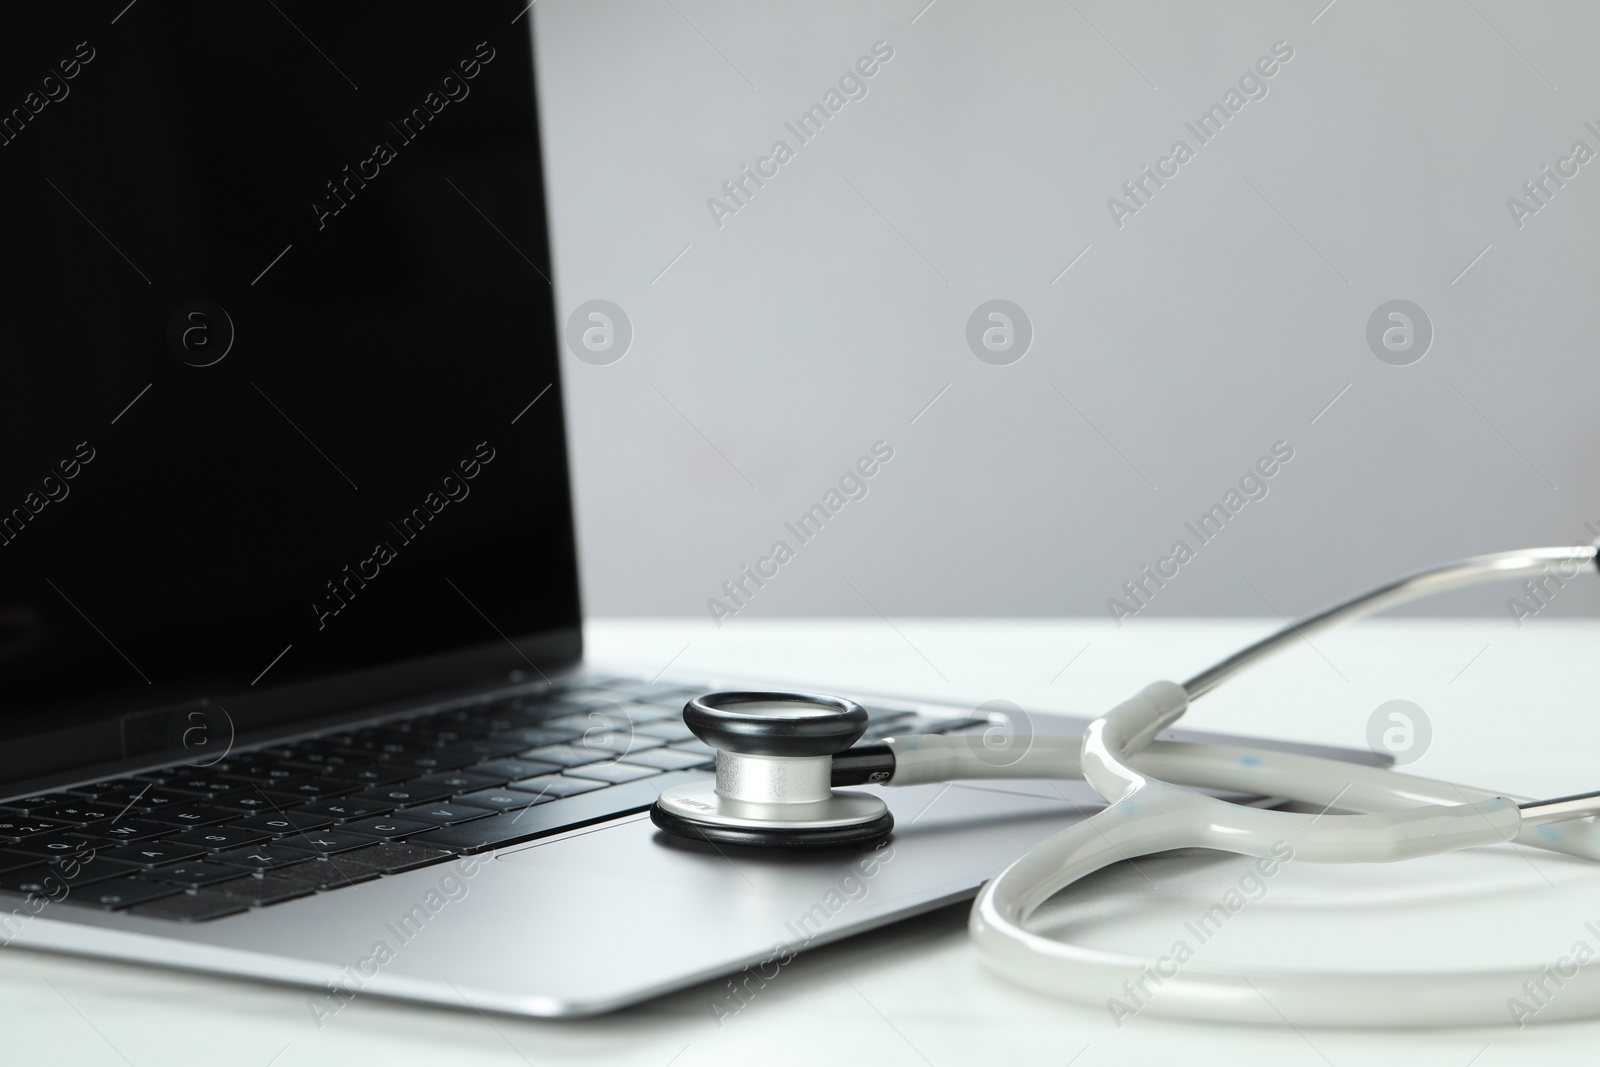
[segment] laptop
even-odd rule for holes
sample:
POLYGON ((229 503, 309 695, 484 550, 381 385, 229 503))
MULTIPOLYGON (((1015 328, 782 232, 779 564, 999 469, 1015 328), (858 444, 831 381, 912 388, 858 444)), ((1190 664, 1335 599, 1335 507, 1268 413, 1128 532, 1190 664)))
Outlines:
MULTIPOLYGON (((682 724, 682 704, 698 692, 761 680, 637 676, 585 663, 561 382, 562 352, 549 252, 529 13, 523 0, 472 4, 108 1, 15 7, 0 18, 0 166, 6 267, 0 471, 0 940, 6 945, 299 985, 319 1026, 365 995, 533 1016, 593 1015, 720 975, 709 1010, 722 1019, 803 949, 972 896, 985 877, 1099 803, 1079 782, 1025 782, 882 789, 898 825, 889 843, 864 851, 798 855, 711 847, 663 836, 645 814, 663 787, 708 777, 711 754, 682 724)), ((868 737, 994 728, 987 716, 921 701, 852 693, 872 711, 868 737)), ((1037 716, 1037 730, 1075 734, 1083 721, 1037 716)))

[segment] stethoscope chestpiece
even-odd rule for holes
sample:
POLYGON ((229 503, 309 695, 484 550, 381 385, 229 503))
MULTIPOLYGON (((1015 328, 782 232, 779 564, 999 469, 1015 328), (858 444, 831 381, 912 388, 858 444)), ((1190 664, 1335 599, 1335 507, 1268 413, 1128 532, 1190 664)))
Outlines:
POLYGON ((720 692, 697 697, 684 706, 684 722, 699 739, 716 750, 715 779, 665 790, 650 812, 653 823, 666 833, 711 843, 786 849, 818 849, 868 845, 888 837, 894 820, 882 798, 867 793, 836 792, 831 788, 833 756, 853 746, 869 723, 864 707, 840 697, 778 692, 720 692))

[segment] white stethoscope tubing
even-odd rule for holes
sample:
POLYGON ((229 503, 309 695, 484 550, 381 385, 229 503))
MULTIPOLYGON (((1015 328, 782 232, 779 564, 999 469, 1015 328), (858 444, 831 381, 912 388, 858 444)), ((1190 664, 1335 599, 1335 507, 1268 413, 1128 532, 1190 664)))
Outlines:
MULTIPOLYGON (((1299 1025, 1425 1027, 1516 1022, 1506 1006, 1535 968, 1463 972, 1345 972, 1220 966, 1085 948, 1029 932, 1024 923, 1041 904, 1068 885, 1113 863, 1171 849, 1200 846, 1259 858, 1322 863, 1385 862, 1510 841, 1592 860, 1600 858, 1600 828, 1590 817, 1600 810, 1600 794, 1540 802, 1323 758, 1242 747, 1154 741, 1197 697, 1295 639, 1426 594, 1499 578, 1595 564, 1596 549, 1588 547, 1537 549, 1479 557, 1413 575, 1329 608, 1251 645, 1181 685, 1158 681, 1092 723, 1082 739, 1039 737, 1009 766, 993 766, 960 737, 917 736, 889 740, 896 757, 891 786, 966 779, 1084 777, 1109 806, 1046 840, 985 885, 974 904, 970 928, 984 962, 1024 986, 1109 1009, 1118 1022, 1140 1011, 1220 1021, 1299 1025), (1286 798, 1360 814, 1302 814, 1234 804, 1195 792, 1191 786, 1286 798)), ((1546 1022, 1600 1014, 1600 981, 1581 972, 1534 1016, 1546 1022)))

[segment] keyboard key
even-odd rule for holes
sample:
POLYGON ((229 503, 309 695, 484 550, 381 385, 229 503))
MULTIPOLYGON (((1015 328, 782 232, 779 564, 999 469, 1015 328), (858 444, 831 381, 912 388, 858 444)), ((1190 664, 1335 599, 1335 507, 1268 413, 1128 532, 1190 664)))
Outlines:
POLYGON ((688 699, 702 694, 704 690, 669 682, 652 682, 636 680, 624 680, 613 684, 616 689, 648 702, 669 705, 675 704, 681 711, 682 706, 688 699))
MULTIPOLYGON (((299 807, 313 800, 310 796, 276 792, 271 790, 263 790, 261 795, 272 804, 267 810, 281 811, 299 807)), ((336 795, 347 795, 343 792, 336 795)))
POLYGON ((607 783, 552 775, 545 775, 510 783, 510 788, 550 798, 562 798, 605 788, 607 783))
POLYGON ((561 768, 557 764, 542 761, 515 759, 501 759, 478 764, 470 768, 470 773, 491 780, 496 784, 502 784, 511 780, 556 772, 561 768))
POLYGON ((171 834, 174 830, 174 826, 142 818, 124 817, 117 820, 87 824, 74 830, 75 834, 100 842, 113 844, 131 841, 138 841, 171 834))
POLYGON ((648 723, 642 723, 635 727, 634 734, 655 737, 668 742, 695 740, 695 736, 680 719, 648 723))
POLYGON ((412 838, 406 843, 455 849, 470 853, 499 847, 647 808, 657 799, 662 789, 686 782, 703 780, 705 775, 692 772, 669 772, 654 777, 541 804, 519 811, 502 813, 460 825, 445 827, 412 838))
POLYGON ((130 783, 131 787, 102 793, 96 797, 98 803, 116 805, 115 811, 125 810, 135 813, 189 802, 194 799, 191 795, 168 791, 147 783, 140 787, 140 783, 130 783))
POLYGON ((569 741, 572 747, 604 750, 610 752, 620 751, 634 744, 644 748, 657 747, 666 743, 664 739, 635 730, 619 716, 611 716, 618 721, 614 725, 606 721, 598 721, 579 731, 579 736, 569 741))
POLYGON ((298 865, 281 869, 265 877, 300 883, 317 890, 341 888, 379 877, 379 872, 366 865, 353 864, 346 866, 337 857, 308 860, 298 865))
POLYGON ((286 794, 300 798, 300 802, 310 800, 342 795, 356 791, 359 787, 357 783, 326 777, 318 777, 290 785, 278 784, 269 792, 286 794))
POLYGON ((343 781, 356 783, 364 788, 401 782, 419 775, 420 771, 408 767, 385 764, 356 764, 330 769, 329 776, 343 781))
POLYGON ((24 815, 0 815, 0 837, 14 839, 23 839, 64 829, 76 829, 76 825, 56 820, 42 819, 24 815))
POLYGON ((323 774, 332 767, 355 762, 366 762, 358 757, 348 755, 329 748, 302 748, 298 746, 292 749, 284 750, 282 756, 285 763, 292 766, 302 766, 323 774))
POLYGON ((489 809, 470 805, 463 805, 453 800, 445 800, 423 805, 414 805, 409 808, 401 808, 394 812, 396 819, 419 819, 423 822, 431 822, 435 825, 455 825, 459 822, 468 822, 490 814, 489 809))
POLYGON ((182 892, 181 887, 132 877, 121 877, 83 887, 74 888, 62 899, 62 903, 108 909, 120 909, 182 892))
POLYGON ((36 859, 33 866, 0 875, 0 890, 30 897, 44 897, 54 900, 60 900, 70 893, 70 888, 58 872, 36 859))
POLYGON ((513 755, 526 747, 517 740, 491 738, 459 742, 439 750, 440 755, 462 754, 474 757, 479 760, 494 759, 513 755))
POLYGON ((436 828, 438 824, 411 819, 380 816, 342 824, 338 829, 379 839, 398 839, 436 828))
POLYGON ((198 860, 194 860, 148 871, 146 877, 165 882, 189 886, 201 886, 249 875, 237 867, 198 860))
POLYGON ((238 818, 239 812, 219 808, 212 805, 193 803, 159 809, 148 813, 144 816, 147 820, 176 827, 206 826, 238 818))
POLYGON ((448 860, 457 855, 454 851, 437 848, 418 846, 411 842, 396 842, 390 841, 342 854, 337 858, 340 866, 348 870, 365 868, 386 874, 392 874, 448 860))
POLYGON ((73 888, 135 873, 140 869, 136 865, 96 856, 83 861, 67 858, 51 861, 46 865, 73 888))
POLYGON ((168 839, 171 843, 191 845, 213 851, 220 851, 258 843, 267 839, 270 835, 266 832, 231 826, 213 826, 193 829, 176 834, 168 839))
POLYGON ((634 781, 662 773, 659 769, 622 763, 605 763, 570 768, 562 773, 566 776, 615 784, 634 781))
POLYGON ((386 813, 398 805, 392 802, 365 800, 358 797, 314 802, 300 806, 292 810, 289 814, 300 813, 310 816, 322 816, 331 821, 340 821, 365 818, 386 813))
POLYGON ((676 742, 670 745, 671 750, 686 752, 705 756, 707 758, 714 758, 715 749, 696 739, 690 741, 676 742))
POLYGON ((408 784, 408 787, 442 788, 447 789, 449 794, 461 793, 503 784, 500 780, 492 776, 478 774, 472 771, 457 770, 427 776, 408 784))
POLYGON ((256 754, 248 754, 236 760, 229 760, 215 768, 227 778, 267 784, 308 776, 304 770, 281 761, 256 754))
MULTIPOLYGON (((394 786, 371 790, 343 799, 353 803, 381 803, 387 809, 447 798, 458 790, 438 783, 424 785, 418 781, 399 786, 394 786)), ((493 781, 482 784, 490 785, 493 781)))
POLYGON ((8 873, 28 867, 38 865, 41 861, 39 857, 16 852, 0 852, 0 874, 8 873))
POLYGON ((580 749, 574 746, 551 746, 529 750, 521 755, 525 759, 538 761, 563 767, 570 767, 613 759, 613 754, 602 751, 580 749))
POLYGON ((257 871, 268 871, 304 861, 308 853, 299 849, 285 847, 277 842, 269 842, 212 854, 208 859, 214 862, 257 871))
POLYGON ((603 705, 584 711, 566 715, 549 720, 544 726, 567 729, 582 735, 593 735, 631 731, 631 723, 621 708, 614 705, 603 705))
POLYGON ((531 726, 508 731, 497 736, 522 742, 524 746, 529 748, 569 742, 582 736, 581 731, 568 728, 555 728, 547 726, 531 726))
POLYGON ((46 858, 75 856, 81 859, 90 857, 95 851, 95 842, 86 838, 65 834, 57 834, 26 839, 9 846, 10 851, 46 858))
POLYGON ((620 758, 635 752, 641 752, 666 747, 667 741, 643 734, 613 733, 601 735, 589 735, 577 742, 573 742, 573 747, 581 750, 598 751, 615 758, 620 758))
POLYGON ((5 801, 4 806, 14 812, 30 812, 53 806, 60 803, 69 803, 82 799, 66 793, 52 793, 36 795, 5 801))
POLYGON ((203 895, 229 898, 246 907, 268 905, 309 895, 317 891, 320 885, 310 879, 280 878, 275 871, 224 883, 201 891, 203 895))
POLYGON ((626 704, 621 708, 634 727, 646 723, 680 720, 682 711, 681 706, 670 709, 644 704, 626 704))
POLYGON ((450 723, 415 720, 409 723, 396 724, 397 728, 403 728, 407 736, 414 737, 440 747, 447 746, 460 741, 478 739, 487 735, 489 731, 477 725, 457 722, 450 723))
POLYGON ((47 818, 79 824, 112 819, 123 813, 123 808, 80 799, 73 802, 52 805, 33 812, 36 817, 47 818))
POLYGON ((712 757, 680 751, 670 748, 660 748, 642 752, 630 752, 621 759, 621 763, 651 767, 663 770, 681 770, 704 766, 709 768, 712 763, 712 757))
POLYGON ((457 720, 464 725, 479 728, 483 733, 483 737, 492 737, 497 734, 534 724, 544 716, 541 709, 478 711, 457 720))
POLYGON ((241 819, 231 824, 237 827, 268 832, 276 835, 297 833, 319 830, 332 824, 335 820, 330 817, 299 811, 258 814, 241 819))
POLYGON ((400 809, 394 813, 395 817, 419 820, 438 826, 448 826, 484 817, 489 814, 487 809, 448 802, 438 802, 400 809))
POLYGON ((101 854, 108 859, 148 867, 162 865, 188 859, 203 854, 204 850, 198 847, 167 842, 147 842, 121 845, 110 849, 101 854))
POLYGON ((141 779, 152 781, 166 789, 207 797, 234 791, 238 788, 238 783, 229 781, 220 776, 195 772, 191 769, 181 769, 140 776, 141 779))
POLYGON ((128 908, 128 914, 146 918, 185 922, 204 922, 247 911, 250 905, 245 900, 219 892, 202 892, 181 894, 128 908))
POLYGON ((322 854, 332 854, 356 848, 373 843, 373 838, 343 831, 331 831, 326 830, 283 838, 275 843, 284 847, 322 854))
POLYGON ((279 811, 286 807, 295 806, 301 803, 301 798, 284 796, 282 799, 278 799, 259 789, 252 788, 214 798, 209 802, 213 807, 242 814, 248 814, 279 811))
POLYGON ((396 734, 376 734, 371 736, 350 738, 342 747, 362 755, 369 760, 385 760, 401 756, 423 754, 433 748, 422 741, 396 734))
POLYGON ((98 798, 131 788, 135 791, 139 790, 140 784, 125 778, 89 783, 84 785, 71 787, 68 792, 81 797, 87 797, 98 798))
POLYGON ((432 751, 392 758, 386 765, 406 769, 419 774, 455 769, 477 761, 481 757, 472 753, 441 749, 432 751))
POLYGON ((504 787, 492 789, 487 789, 461 795, 455 798, 456 803, 470 805, 497 811, 505 811, 525 808, 551 798, 543 798, 533 793, 504 787))

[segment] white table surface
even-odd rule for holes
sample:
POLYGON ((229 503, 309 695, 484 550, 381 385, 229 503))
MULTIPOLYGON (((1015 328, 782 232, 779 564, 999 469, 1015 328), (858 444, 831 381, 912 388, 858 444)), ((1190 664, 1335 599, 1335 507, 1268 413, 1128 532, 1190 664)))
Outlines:
MULTIPOLYGON (((1240 1063, 1494 1067, 1511 1063, 1596 1063, 1600 1023, 1418 1032, 1245 1028, 1171 1021, 1144 1012, 1119 1029, 1104 1009, 1064 1004, 1010 985, 984 969, 966 939, 964 905, 803 954, 740 1013, 718 1025, 708 1005, 724 990, 714 982, 594 1021, 530 1022, 362 998, 318 1030, 301 990, 0 949, 0 1063, 152 1067, 567 1063, 675 1067, 827 1063, 1108 1065, 1240 1063)), ((1197 703, 1186 725, 1363 747, 1368 717, 1384 700, 1408 699, 1427 711, 1434 729, 1430 748, 1409 770, 1514 792, 1551 796, 1600 787, 1600 718, 1592 707, 1600 622, 1370 621, 1295 650, 1197 703)), ((1099 621, 875 620, 732 621, 719 630, 705 620, 604 620, 587 627, 590 660, 685 676, 771 677, 821 689, 905 694, 969 704, 1004 698, 1032 711, 1094 712, 1160 676, 1179 680, 1269 627, 1265 621, 1133 621, 1119 630, 1099 621)), ((1293 870, 1205 948, 1214 960, 1406 968, 1540 965, 1566 953, 1600 914, 1600 867, 1503 847, 1397 865, 1293 870)), ((1133 869, 1110 870, 1062 906, 1085 942, 1133 949, 1162 947, 1183 916, 1202 910, 1235 875, 1228 858, 1152 857, 1133 869)))

